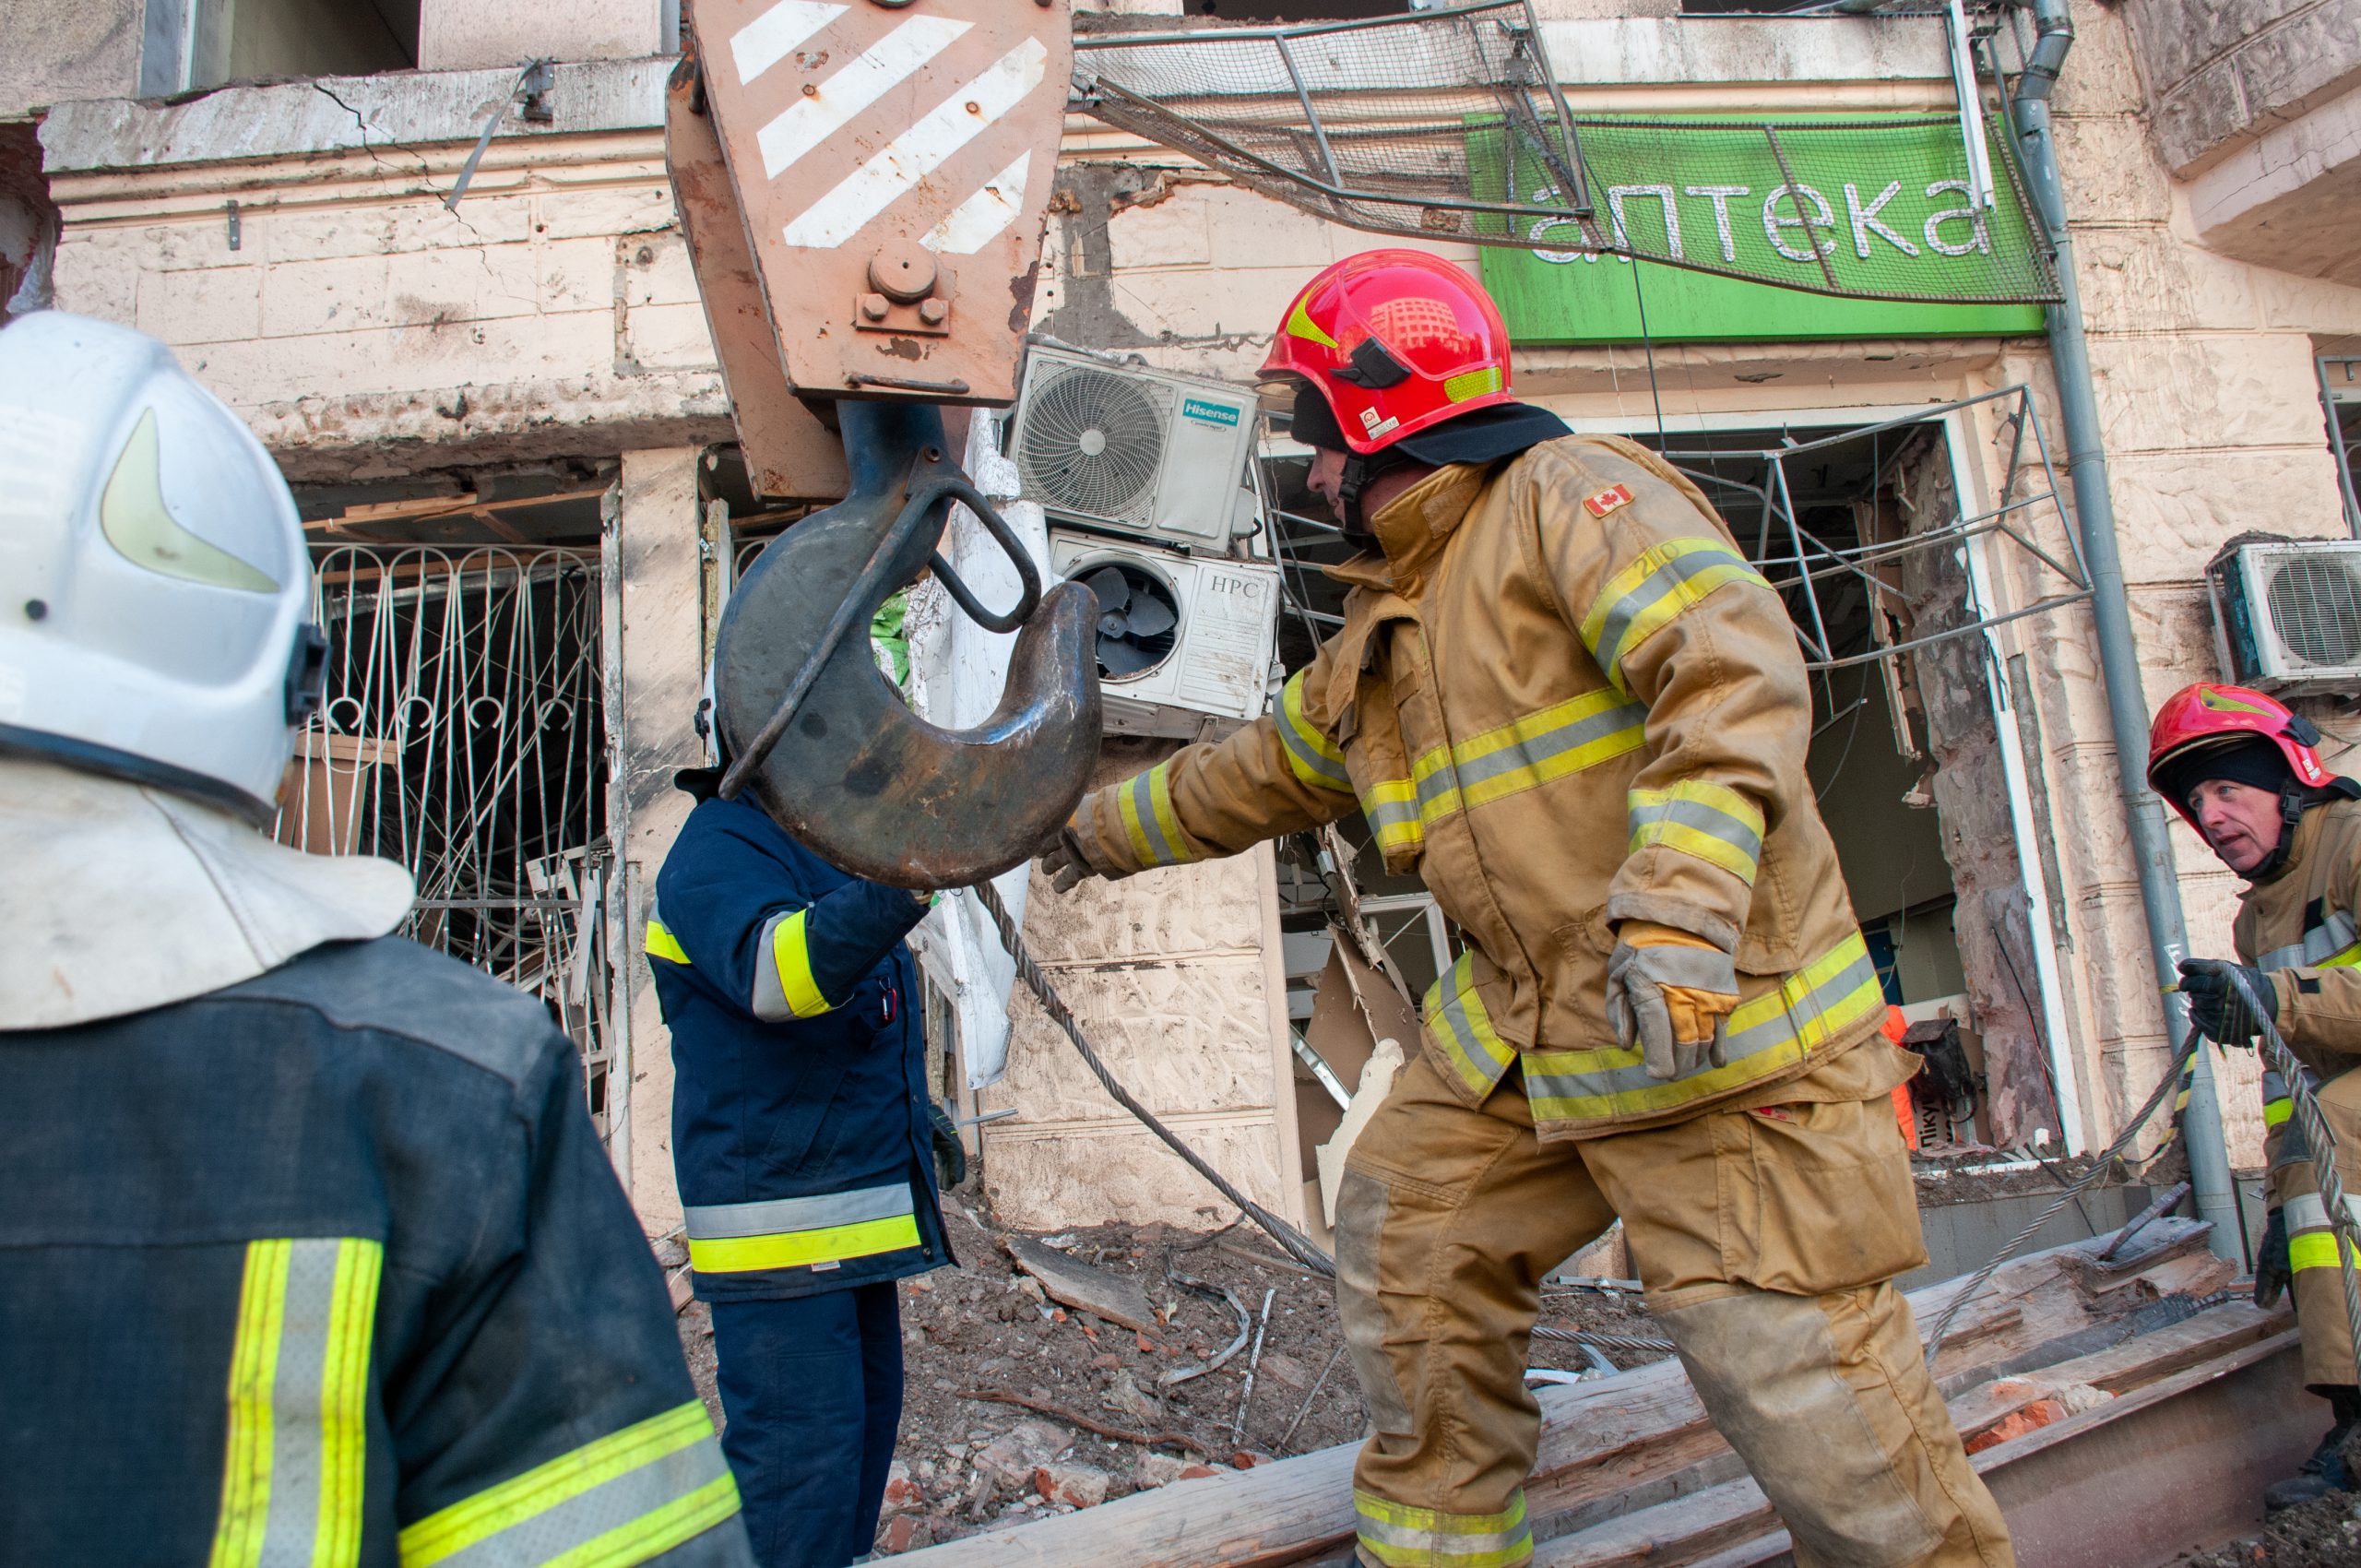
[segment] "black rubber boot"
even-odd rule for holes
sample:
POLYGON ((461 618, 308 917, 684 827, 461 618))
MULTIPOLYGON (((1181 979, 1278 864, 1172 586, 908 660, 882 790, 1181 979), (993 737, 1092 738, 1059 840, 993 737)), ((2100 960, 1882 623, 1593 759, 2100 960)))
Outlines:
POLYGON ((2267 1512, 2274 1512, 2316 1499, 2331 1491, 2352 1490, 2343 1455, 2345 1442, 2361 1423, 2361 1388, 2347 1386, 2324 1390, 2331 1404, 2335 1423, 2296 1475, 2268 1488, 2263 1499, 2267 1512))

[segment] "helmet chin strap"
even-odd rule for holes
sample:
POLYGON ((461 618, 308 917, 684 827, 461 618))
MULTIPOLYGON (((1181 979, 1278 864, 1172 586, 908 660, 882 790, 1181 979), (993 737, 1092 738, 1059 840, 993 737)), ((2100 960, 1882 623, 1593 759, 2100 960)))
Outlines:
POLYGON ((1385 473, 1404 465, 1405 457, 1390 448, 1368 455, 1347 452, 1339 474, 1336 497, 1345 533, 1353 539, 1374 541, 1374 532, 1364 514, 1363 497, 1368 488, 1385 473))

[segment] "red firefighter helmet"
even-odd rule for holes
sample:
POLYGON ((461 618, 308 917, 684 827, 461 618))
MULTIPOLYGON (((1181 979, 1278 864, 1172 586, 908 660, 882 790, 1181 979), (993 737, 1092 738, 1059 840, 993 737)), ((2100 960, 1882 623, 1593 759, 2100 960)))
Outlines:
POLYGON ((1265 380, 1309 382, 1331 409, 1351 451, 1366 457, 1431 426, 1479 410, 1510 404, 1510 337, 1491 299, 1465 271, 1431 255, 1405 248, 1359 252, 1321 271, 1295 298, 1282 321, 1261 373, 1265 380))
POLYGON ((2199 826, 2187 802, 2189 791, 2210 776, 2203 768, 2208 754, 2262 739, 2277 748, 2297 785, 2307 789, 2332 787, 2343 782, 2328 771, 2316 751, 2321 734, 2310 722, 2269 695, 2248 688, 2202 681, 2181 689, 2161 706, 2152 725, 2147 780, 2194 828, 2199 826))

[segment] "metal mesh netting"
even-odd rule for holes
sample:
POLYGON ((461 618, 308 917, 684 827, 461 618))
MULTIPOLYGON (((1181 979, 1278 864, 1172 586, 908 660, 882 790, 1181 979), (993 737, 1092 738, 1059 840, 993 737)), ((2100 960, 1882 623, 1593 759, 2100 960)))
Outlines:
POLYGON ((1985 137, 1994 176, 1987 202, 1977 202, 1960 120, 1950 114, 1857 119, 1575 117, 1566 107, 1528 0, 1481 0, 1480 4, 1357 22, 1076 36, 1076 89, 1097 118, 1193 156, 1254 189, 1344 225, 1381 232, 1534 250, 1553 256, 1624 255, 1841 297, 1966 304, 2053 301, 2057 287, 2002 136, 1985 137))

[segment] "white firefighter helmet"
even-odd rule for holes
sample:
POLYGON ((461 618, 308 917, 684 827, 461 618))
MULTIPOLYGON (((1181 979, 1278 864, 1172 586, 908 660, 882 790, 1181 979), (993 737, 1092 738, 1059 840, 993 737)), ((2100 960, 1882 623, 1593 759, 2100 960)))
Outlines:
POLYGON ((323 644, 311 621, 311 577, 299 513, 285 481, 258 441, 231 411, 183 370, 161 342, 124 327, 49 310, 0 327, 0 751, 29 754, 215 801, 259 823, 267 821, 292 749, 291 731, 316 705, 323 644))

